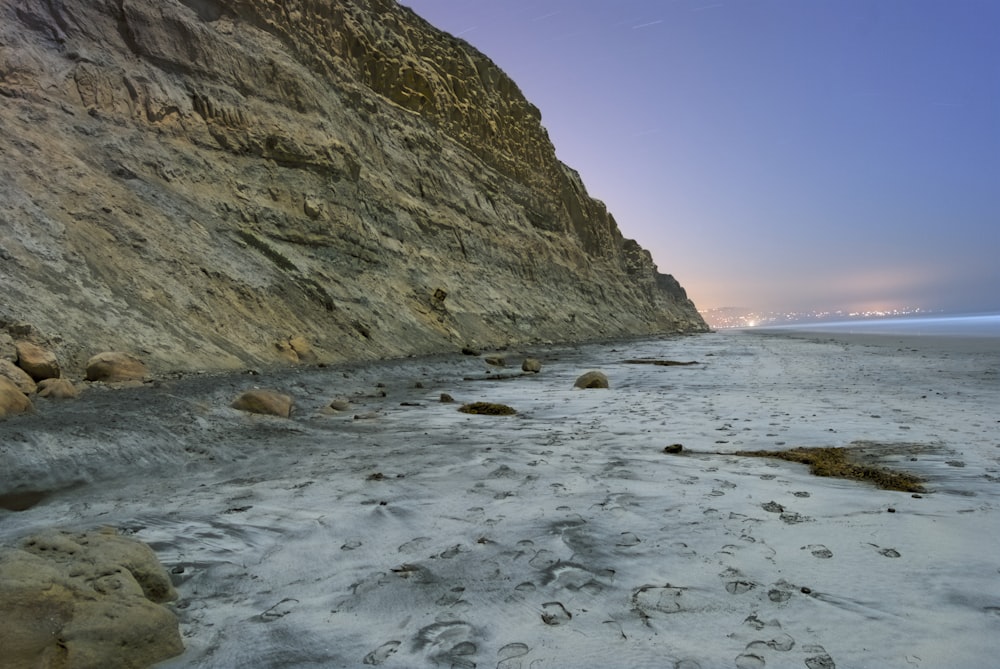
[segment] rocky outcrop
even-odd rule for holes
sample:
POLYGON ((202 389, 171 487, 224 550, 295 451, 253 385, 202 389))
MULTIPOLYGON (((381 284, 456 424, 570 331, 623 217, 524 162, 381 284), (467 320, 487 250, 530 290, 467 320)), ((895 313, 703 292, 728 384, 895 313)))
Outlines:
POLYGON ((0 199, 0 281, 4 287, 0 327, 29 322, 52 343, 64 369, 81 370, 98 341, 102 347, 140 352, 154 369, 233 368, 282 360, 317 361, 371 358, 544 340, 574 340, 708 329, 678 283, 657 271, 648 252, 623 237, 605 205, 589 197, 577 173, 559 162, 536 109, 488 58, 389 0, 278 3, 264 0, 23 0, 0 5, 0 199), (293 343, 311 344, 305 356, 293 343))
POLYGON ((175 615, 161 604, 177 596, 163 567, 148 546, 105 531, 74 534, 50 530, 26 539, 20 548, 0 549, 0 615, 5 622, 0 627, 1 664, 12 667, 72 667, 78 669, 135 669, 149 666, 184 651, 175 615))

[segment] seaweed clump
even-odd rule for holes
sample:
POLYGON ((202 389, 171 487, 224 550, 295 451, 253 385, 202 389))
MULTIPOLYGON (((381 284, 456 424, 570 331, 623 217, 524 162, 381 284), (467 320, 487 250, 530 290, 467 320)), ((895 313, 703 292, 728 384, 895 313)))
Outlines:
POLYGON ((800 447, 792 449, 779 451, 737 451, 735 455, 746 456, 775 458, 809 465, 810 473, 816 476, 832 477, 869 482, 882 489, 918 493, 924 492, 921 478, 909 473, 892 471, 886 468, 860 463, 852 459, 850 449, 839 447, 805 448, 800 447))
POLYGON ((463 413, 485 415, 512 415, 517 413, 515 409, 507 405, 497 403, 483 402, 476 402, 462 405, 458 410, 463 413))

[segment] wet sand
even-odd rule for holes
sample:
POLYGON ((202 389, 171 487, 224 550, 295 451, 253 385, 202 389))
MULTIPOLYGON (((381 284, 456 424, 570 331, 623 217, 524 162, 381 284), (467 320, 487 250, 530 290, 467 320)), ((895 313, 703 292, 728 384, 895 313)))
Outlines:
POLYGON ((60 488, 25 511, 0 511, 0 541, 10 543, 40 527, 88 528, 106 524, 150 543, 173 574, 187 653, 162 667, 686 667, 983 667, 995 661, 1000 620, 1000 415, 1000 355, 941 343, 756 333, 716 333, 700 336, 509 353, 507 370, 461 355, 319 370, 168 380, 147 389, 87 392, 76 403, 40 403, 38 414, 0 423, 1 494, 60 488), (805 465, 734 453, 796 447, 849 447, 881 465, 914 472, 926 481, 922 495, 882 490, 865 483, 812 476, 805 465), (248 415, 228 407, 236 392, 254 386, 274 388, 297 398, 291 420, 248 415), (541 374, 494 381, 464 381, 515 370, 528 353, 543 360, 541 374), (506 404, 518 411, 512 416, 463 415, 460 404, 479 401, 506 404), (576 377, 594 368, 609 376, 610 389, 573 390, 576 377), (635 359, 699 361, 694 365, 629 364, 635 359), (346 412, 323 411, 335 396, 351 402, 346 412), (683 444, 681 455, 663 453, 670 444, 683 444))

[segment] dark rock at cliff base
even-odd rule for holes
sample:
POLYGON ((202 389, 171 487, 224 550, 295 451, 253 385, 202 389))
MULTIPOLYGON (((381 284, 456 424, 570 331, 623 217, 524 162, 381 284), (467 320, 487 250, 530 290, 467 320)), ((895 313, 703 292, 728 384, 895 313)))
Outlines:
POLYGON ((79 396, 79 392, 75 385, 69 379, 63 378, 46 379, 38 383, 37 389, 39 397, 54 399, 74 399, 79 396))
POLYGON ((36 382, 46 379, 59 377, 61 373, 60 367, 56 356, 53 352, 31 342, 23 341, 16 343, 17 365, 31 377, 36 382))
POLYGON ((103 352, 91 357, 88 361, 86 367, 86 380, 91 381, 115 382, 140 381, 147 377, 148 371, 146 365, 139 359, 127 353, 119 352, 103 352))
POLYGON ((605 389, 609 388, 609 382, 607 376, 603 373, 599 371, 590 371, 578 377, 574 385, 575 388, 584 389, 605 389))
POLYGON ((589 196, 578 174, 558 160, 538 110, 491 60, 460 39, 444 34, 392 0, 347 0, 289 4, 264 0, 60 0, 0 2, 0 192, 5 278, 2 323, 26 323, 51 342, 64 369, 82 369, 93 341, 111 350, 141 351, 152 372, 199 369, 242 369, 270 364, 393 357, 458 350, 472 342, 483 349, 541 341, 565 341, 708 330, 678 281, 658 272, 649 253, 623 235, 605 205, 589 196))

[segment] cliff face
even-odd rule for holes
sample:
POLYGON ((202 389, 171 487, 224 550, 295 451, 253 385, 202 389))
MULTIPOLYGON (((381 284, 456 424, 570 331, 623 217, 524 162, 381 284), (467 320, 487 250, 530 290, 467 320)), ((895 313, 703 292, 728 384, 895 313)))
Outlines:
POLYGON ((228 368, 292 357, 286 343, 292 334, 305 338, 322 359, 367 358, 511 343, 704 330, 706 326, 676 280, 657 272, 648 253, 623 236, 602 203, 589 198, 577 174, 558 161, 536 109, 492 62, 463 42, 433 29, 406 8, 384 0, 5 0, 0 5, 0 230, 0 328, 28 322, 72 366, 99 349, 123 349, 142 354, 159 368, 228 368))

